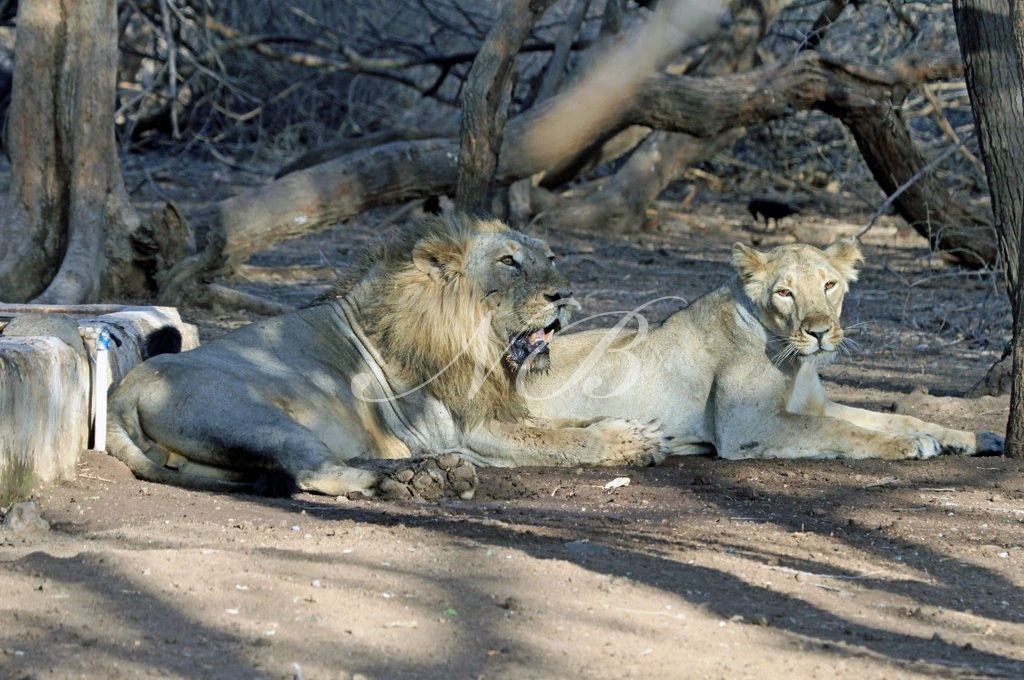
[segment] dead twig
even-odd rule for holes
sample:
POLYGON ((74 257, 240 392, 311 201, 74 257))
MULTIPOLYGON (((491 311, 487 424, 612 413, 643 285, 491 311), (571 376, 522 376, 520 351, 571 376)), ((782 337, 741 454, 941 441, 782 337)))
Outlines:
POLYGON ((908 189, 924 176, 931 172, 941 163, 960 148, 961 145, 951 145, 925 165, 894 191, 888 197, 876 210, 865 227, 855 235, 857 239, 862 238, 874 225, 880 216, 886 213, 892 204, 908 189))

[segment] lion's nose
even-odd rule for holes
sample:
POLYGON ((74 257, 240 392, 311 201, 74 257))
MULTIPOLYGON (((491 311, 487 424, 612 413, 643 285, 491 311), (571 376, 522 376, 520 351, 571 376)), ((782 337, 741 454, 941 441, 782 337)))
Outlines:
POLYGON ((574 293, 570 290, 555 290, 557 291, 548 292, 544 294, 546 300, 553 303, 565 299, 571 298, 574 293))

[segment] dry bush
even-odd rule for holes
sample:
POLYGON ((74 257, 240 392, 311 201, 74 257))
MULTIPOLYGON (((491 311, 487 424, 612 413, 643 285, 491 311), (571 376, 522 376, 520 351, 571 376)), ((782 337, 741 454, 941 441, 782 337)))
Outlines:
MULTIPOLYGON (((885 198, 865 166, 854 141, 838 121, 820 112, 802 112, 749 131, 728 156, 720 157, 707 168, 742 196, 765 193, 802 200, 828 212, 843 210, 870 214, 885 198)), ((914 49, 956 53, 958 47, 950 2, 889 2, 877 1, 848 6, 818 46, 818 51, 865 67, 881 66, 894 57, 914 49), (869 42, 862 39, 867 33, 873 37, 869 42)), ((967 93, 963 78, 930 84, 906 92, 901 108, 915 142, 931 158, 943 153, 952 143, 963 147, 950 155, 935 169, 957 201, 975 203, 987 213, 989 197, 967 93)), ((760 45, 766 59, 782 60, 790 57, 806 45, 806 32, 827 2, 819 0, 811 2, 795 2, 784 8, 760 45)))
POLYGON ((352 136, 406 123, 436 106, 452 108, 475 47, 482 37, 487 18, 448 2, 312 2, 278 3, 268 0, 205 2, 198 0, 130 0, 121 4, 122 56, 119 126, 125 144, 141 145, 153 142, 194 145, 197 141, 222 151, 247 149, 288 154, 340 136, 352 136), (449 76, 435 88, 439 67, 414 62, 462 51, 466 56, 449 68, 449 76))

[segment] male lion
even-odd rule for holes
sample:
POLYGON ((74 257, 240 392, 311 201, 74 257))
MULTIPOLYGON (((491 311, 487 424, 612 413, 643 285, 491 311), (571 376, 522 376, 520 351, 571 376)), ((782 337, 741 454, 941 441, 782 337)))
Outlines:
POLYGON ((848 283, 855 280, 862 255, 854 239, 844 239, 823 250, 807 245, 785 245, 763 253, 736 243, 732 259, 739 276, 653 328, 633 330, 615 329, 562 334, 551 344, 551 371, 527 377, 523 388, 531 413, 539 416, 588 418, 603 414, 661 422, 666 434, 675 438, 675 454, 716 453, 723 458, 927 458, 943 452, 971 455, 1002 450, 1003 438, 991 432, 966 433, 903 415, 883 414, 828 401, 815 366, 833 358, 844 337, 839 318, 848 283))
POLYGON ((530 420, 523 400, 512 388, 515 374, 548 367, 547 341, 568 321, 572 295, 546 244, 496 222, 451 216, 419 222, 371 251, 346 282, 307 308, 246 326, 189 352, 155 356, 131 370, 111 397, 107 449, 143 479, 201 488, 281 493, 297 489, 335 495, 357 492, 430 497, 451 493, 471 498, 476 474, 459 456, 441 455, 413 467, 389 461, 351 460, 408 458, 413 454, 455 452, 473 464, 498 466, 606 464, 645 464, 662 456, 662 437, 653 426, 615 419, 552 423, 530 420))

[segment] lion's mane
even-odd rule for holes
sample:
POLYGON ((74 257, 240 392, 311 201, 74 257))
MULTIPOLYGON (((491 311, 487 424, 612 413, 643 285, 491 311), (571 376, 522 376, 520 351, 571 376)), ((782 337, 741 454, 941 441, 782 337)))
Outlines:
POLYGON ((322 298, 346 297, 357 309, 360 323, 386 361, 391 362, 408 384, 422 387, 448 406, 461 423, 471 426, 489 419, 512 421, 526 416, 524 399, 514 390, 514 382, 503 361, 509 339, 499 337, 492 330, 480 283, 467 277, 463 266, 473 239, 509 230, 502 222, 447 215, 413 223, 371 249, 340 284, 322 298))

